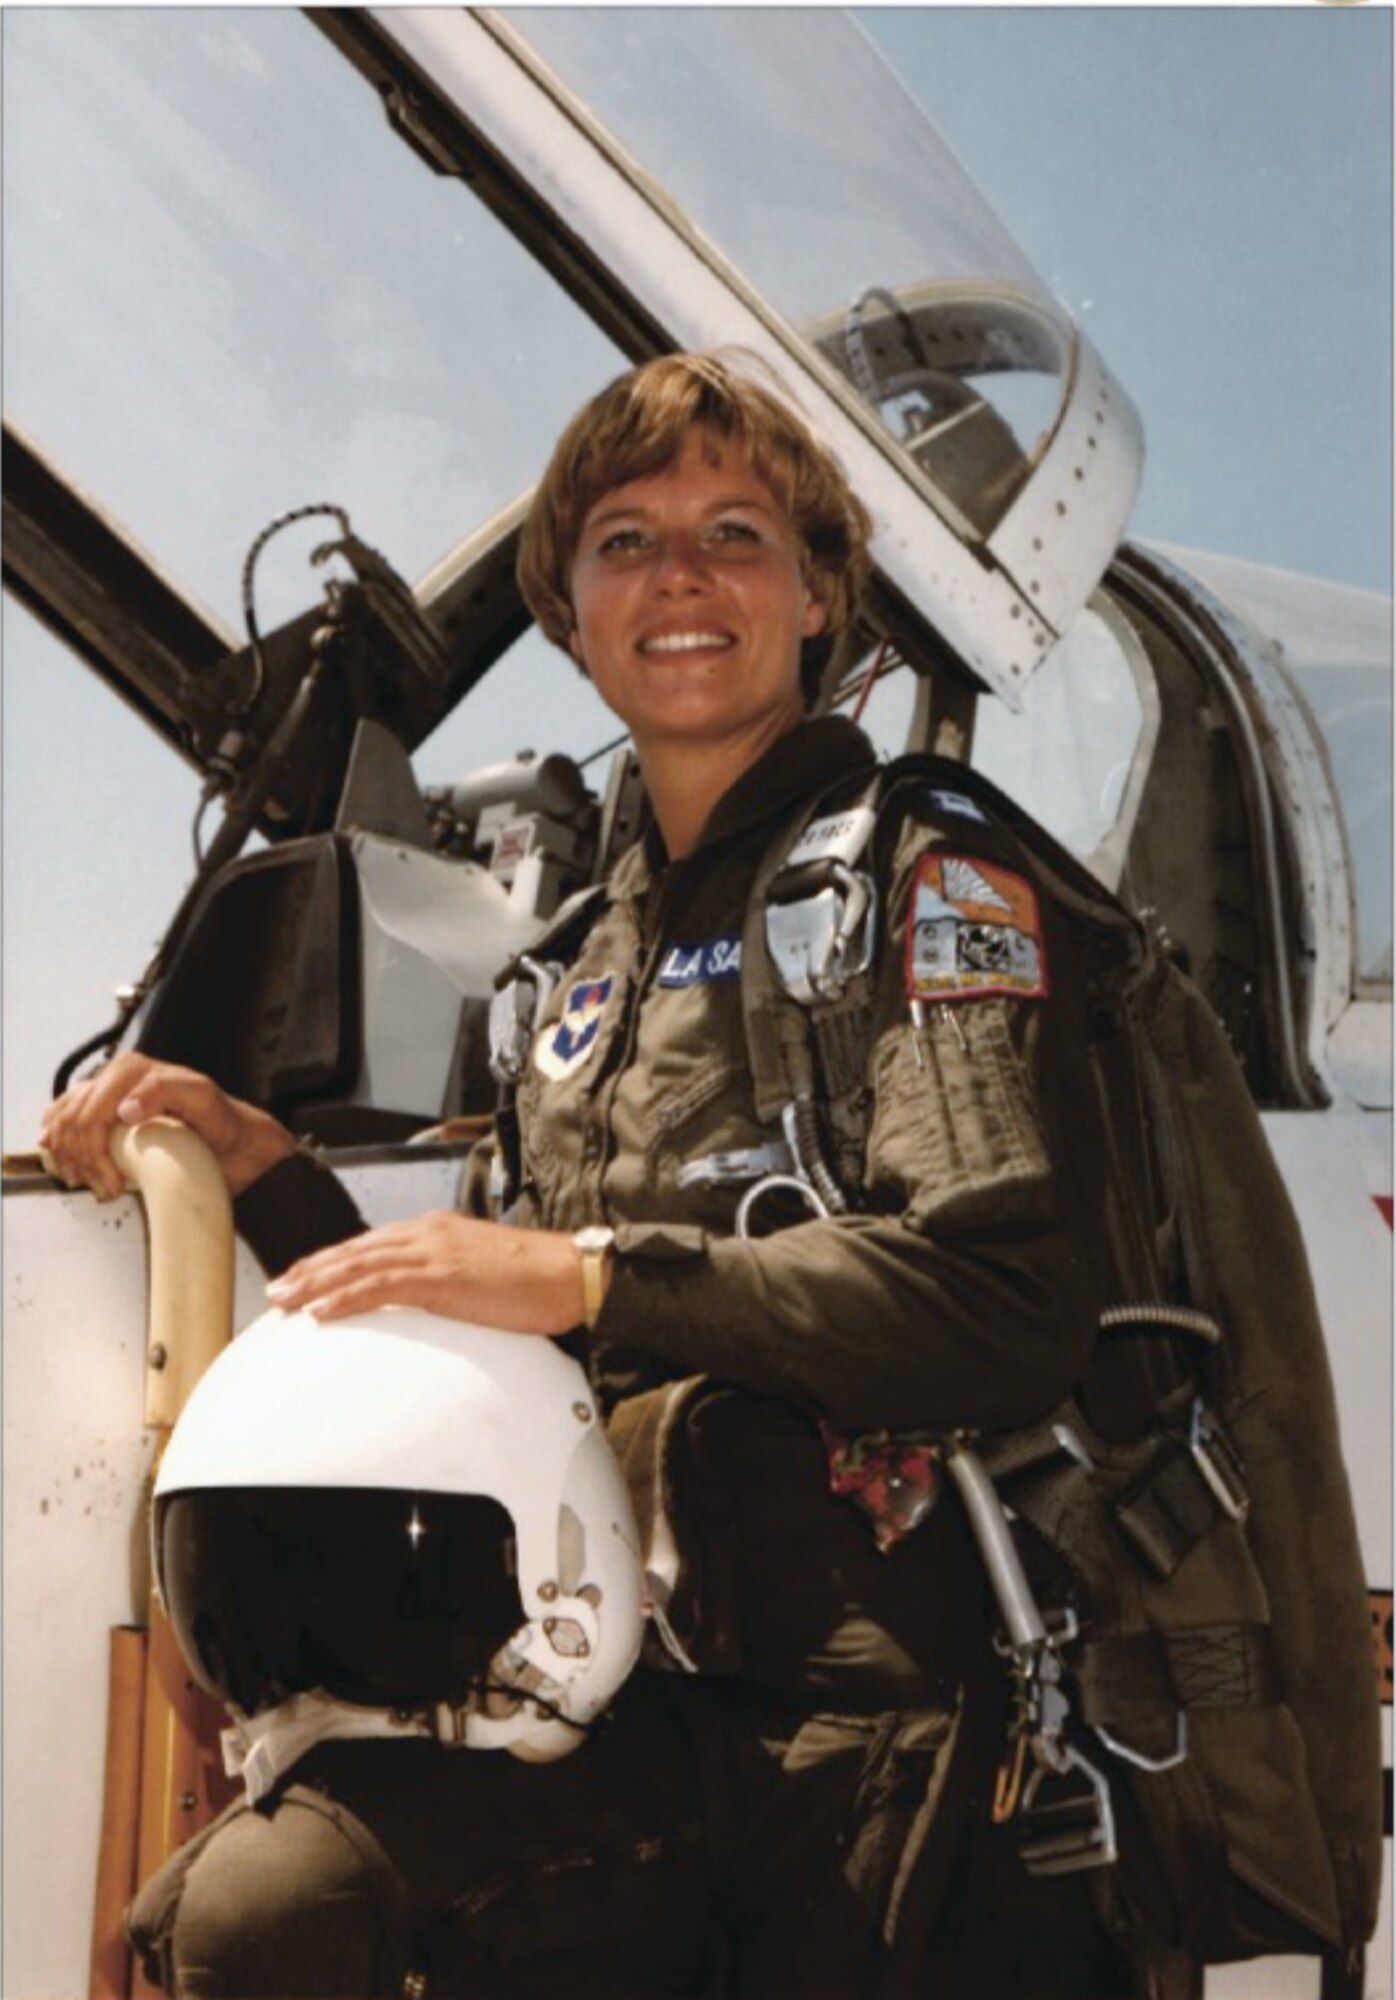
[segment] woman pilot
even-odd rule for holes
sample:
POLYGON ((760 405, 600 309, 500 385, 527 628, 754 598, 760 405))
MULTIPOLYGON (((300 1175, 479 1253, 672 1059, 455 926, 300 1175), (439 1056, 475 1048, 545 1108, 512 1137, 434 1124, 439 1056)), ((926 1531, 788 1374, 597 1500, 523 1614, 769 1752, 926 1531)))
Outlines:
POLYGON ((632 736, 652 813, 545 1009, 518 1092, 519 1182, 507 1227, 486 1206, 366 1230, 339 1184, 266 1113, 188 1071, 124 1052, 49 1108, 42 1138, 70 1184, 119 1191, 106 1143, 114 1125, 172 1113, 198 1130, 223 1166, 242 1231, 273 1273, 272 1302, 328 1319, 400 1303, 545 1339, 585 1327, 589 1368, 645 1518, 657 1461, 665 1464, 681 1541, 679 1672, 657 1647, 577 1754, 542 1768, 422 1742, 320 1743, 257 1807, 236 1806, 140 1892, 131 1926, 155 1977, 180 1995, 723 1995, 840 2000, 930 1990, 1001 1999, 1128 1992, 1127 1977, 1070 1884, 1034 1911, 1026 1883, 986 1861, 984 1798, 1001 1742, 1000 1675, 987 1651, 984 1587, 959 1513, 939 1503, 905 1536, 832 1490, 869 1434, 1023 1425, 1051 1410, 1080 1372, 1101 1305, 1087 1231, 1100 1209, 1101 1145, 1083 1118, 1077 980, 1054 938, 1054 912, 1010 837, 954 793, 914 800, 875 858, 878 917, 861 1057, 862 1151, 847 1214, 808 1214, 756 1241, 734 1229, 746 1182, 713 1165, 766 1147, 747 1062, 738 945, 761 858, 821 799, 868 772, 871 748, 850 722, 810 714, 866 573, 867 516, 832 457, 781 397, 732 360, 680 354, 623 375, 574 418, 555 450, 524 531, 519 580, 543 631, 569 651, 632 736), (966 939, 1009 903, 1036 975, 1013 982, 915 947, 923 891, 966 939), (974 879, 958 900, 947 854, 974 879))

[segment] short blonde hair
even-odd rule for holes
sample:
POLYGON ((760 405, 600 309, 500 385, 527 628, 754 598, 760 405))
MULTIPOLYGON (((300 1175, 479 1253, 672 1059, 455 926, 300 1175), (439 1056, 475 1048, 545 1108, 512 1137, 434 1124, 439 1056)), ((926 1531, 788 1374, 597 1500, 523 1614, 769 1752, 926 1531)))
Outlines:
POLYGON ((869 517, 832 453, 778 395, 717 354, 674 354, 647 363, 614 380, 570 421, 554 451, 523 527, 516 574, 526 603, 549 640, 565 648, 574 628, 569 579, 586 516, 601 497, 621 484, 665 470, 677 457, 694 427, 740 445, 748 462, 781 504, 800 542, 807 584, 827 615, 824 631, 802 644, 801 677, 806 707, 814 705, 830 662, 853 622, 868 567, 869 517))

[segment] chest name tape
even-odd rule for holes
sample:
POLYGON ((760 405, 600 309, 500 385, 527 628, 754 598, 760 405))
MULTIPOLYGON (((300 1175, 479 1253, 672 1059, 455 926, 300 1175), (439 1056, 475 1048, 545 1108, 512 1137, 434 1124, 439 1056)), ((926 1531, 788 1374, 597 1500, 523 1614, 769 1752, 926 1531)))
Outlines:
POLYGON ((670 947, 661 965, 656 982, 658 987, 670 989, 735 980, 739 976, 741 968, 742 942, 739 934, 731 934, 696 944, 679 943, 670 947))

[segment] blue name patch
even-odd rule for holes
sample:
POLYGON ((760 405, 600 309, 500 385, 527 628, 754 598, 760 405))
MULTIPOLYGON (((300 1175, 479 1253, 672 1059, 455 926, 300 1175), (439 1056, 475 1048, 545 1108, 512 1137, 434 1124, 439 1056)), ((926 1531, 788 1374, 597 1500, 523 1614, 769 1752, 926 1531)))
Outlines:
POLYGON ((680 987, 735 979, 740 974, 741 954, 741 938, 734 935, 695 945, 679 944, 671 948, 663 962, 656 983, 661 987, 680 987))
POLYGON ((933 805, 942 811, 961 815, 988 824, 988 816, 975 802, 962 793, 947 790, 931 789, 930 796, 933 805))

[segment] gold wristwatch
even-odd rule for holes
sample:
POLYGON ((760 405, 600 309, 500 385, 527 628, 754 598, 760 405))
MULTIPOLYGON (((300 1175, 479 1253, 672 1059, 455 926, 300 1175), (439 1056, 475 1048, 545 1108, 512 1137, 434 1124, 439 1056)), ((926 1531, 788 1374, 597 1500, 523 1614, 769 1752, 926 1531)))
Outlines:
POLYGON ((604 1277, 607 1259, 614 1253, 615 1233, 609 1226, 591 1225, 574 1232, 572 1240, 580 1255, 584 1305, 583 1318, 587 1330, 593 1329, 598 1320, 605 1293, 604 1277))

